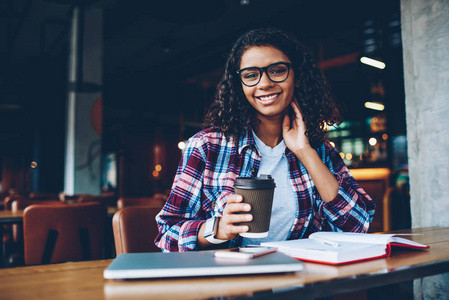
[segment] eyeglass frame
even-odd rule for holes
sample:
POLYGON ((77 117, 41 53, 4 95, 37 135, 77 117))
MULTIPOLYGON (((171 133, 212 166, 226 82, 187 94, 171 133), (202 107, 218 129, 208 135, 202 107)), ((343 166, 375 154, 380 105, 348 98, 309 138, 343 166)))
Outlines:
POLYGON ((277 62, 264 67, 249 67, 240 69, 235 71, 239 76, 238 76, 240 80, 245 86, 250 87, 257 86, 255 85, 259 84, 263 74, 263 70, 265 73, 270 81, 277 83, 279 83, 283 82, 288 79, 290 69, 293 64, 293 63, 284 62, 280 61, 282 62, 277 62), (287 75, 285 79, 279 81, 273 80, 271 78, 268 74, 267 70, 271 67, 278 64, 282 64, 287 66, 287 75), (242 78, 240 73, 245 70, 247 70, 248 69, 258 69, 260 74, 259 79, 256 84, 250 85, 245 84, 242 78))

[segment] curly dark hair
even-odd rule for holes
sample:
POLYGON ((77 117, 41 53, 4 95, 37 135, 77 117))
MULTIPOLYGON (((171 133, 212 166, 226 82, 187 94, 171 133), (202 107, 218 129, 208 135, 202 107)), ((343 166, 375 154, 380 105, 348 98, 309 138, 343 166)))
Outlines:
POLYGON ((240 37, 235 43, 227 59, 224 74, 217 88, 214 101, 206 113, 204 127, 217 127, 228 137, 238 137, 244 133, 248 125, 256 129, 259 122, 257 118, 255 109, 250 105, 243 92, 242 84, 236 72, 240 68, 241 58, 244 52, 252 46, 271 46, 283 52, 291 61, 295 76, 295 82, 299 81, 299 87, 295 87, 295 96, 300 106, 307 129, 306 133, 312 146, 317 148, 323 141, 326 134, 326 124, 330 126, 341 123, 342 119, 339 106, 335 100, 326 80, 314 60, 311 53, 293 36, 276 28, 262 28, 249 31, 240 37))

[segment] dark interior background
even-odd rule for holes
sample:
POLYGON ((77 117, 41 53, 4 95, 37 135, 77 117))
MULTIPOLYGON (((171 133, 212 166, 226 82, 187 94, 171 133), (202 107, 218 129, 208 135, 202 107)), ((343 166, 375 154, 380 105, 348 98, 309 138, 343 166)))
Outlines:
MULTIPOLYGON (((179 141, 188 138, 200 129, 204 111, 213 99, 215 88, 222 74, 226 54, 237 37, 249 29, 264 26, 276 26, 294 33, 311 49, 331 85, 336 96, 346 106, 345 119, 364 125, 366 118, 376 113, 363 107, 365 101, 376 100, 379 95, 374 88, 379 81, 385 90, 381 100, 387 104, 385 112, 388 123, 388 135, 405 135, 405 117, 402 72, 402 51, 400 43, 400 27, 389 26, 400 19, 399 0, 334 1, 330 0, 250 0, 148 1, 126 0, 0 0, 0 164, 0 170, 16 169, 19 175, 16 180, 28 182, 30 158, 39 154, 42 168, 38 186, 40 190, 59 191, 63 189, 65 115, 67 96, 67 80, 71 13, 75 5, 103 8, 103 125, 102 154, 113 152, 124 158, 128 167, 122 169, 122 176, 134 175, 131 182, 122 182, 122 188, 144 194, 165 190, 170 186, 181 153, 176 146, 179 141), (368 20, 373 22, 376 50, 370 54, 385 61, 388 67, 381 71, 362 65, 357 59, 366 52, 365 43, 369 37, 363 31, 368 20), (161 141, 166 167, 161 177, 156 180, 150 179, 148 148, 161 141)), ((366 138, 369 131, 363 125, 351 134, 366 138)), ((391 167, 395 163, 390 159, 374 165, 391 167)), ((13 182, 13 185, 29 187, 29 183, 13 182)), ((3 183, 6 175, 2 171, 3 183)))

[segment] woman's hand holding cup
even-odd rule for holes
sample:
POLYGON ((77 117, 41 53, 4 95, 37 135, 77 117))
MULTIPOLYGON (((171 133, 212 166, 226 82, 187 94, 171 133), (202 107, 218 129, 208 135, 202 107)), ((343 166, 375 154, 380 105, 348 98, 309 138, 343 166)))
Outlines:
POLYGON ((251 211, 251 206, 246 203, 241 203, 243 199, 242 195, 233 194, 226 197, 227 204, 224 210, 218 226, 217 238, 220 239, 230 240, 234 239, 237 234, 244 233, 249 229, 247 225, 240 224, 246 222, 253 220, 253 216, 249 213, 245 213, 251 211))

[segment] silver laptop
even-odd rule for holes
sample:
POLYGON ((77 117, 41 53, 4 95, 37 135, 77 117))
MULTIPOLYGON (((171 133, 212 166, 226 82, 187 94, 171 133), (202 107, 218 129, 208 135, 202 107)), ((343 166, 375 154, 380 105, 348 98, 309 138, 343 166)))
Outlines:
POLYGON ((279 252, 270 253, 256 258, 244 260, 223 258, 215 257, 213 251, 201 251, 197 252, 181 252, 159 253, 127 253, 118 255, 108 267, 104 271, 104 278, 109 279, 122 279, 164 278, 206 276, 237 275, 279 273, 297 272, 302 271, 304 267, 303 263, 284 254, 279 252))

